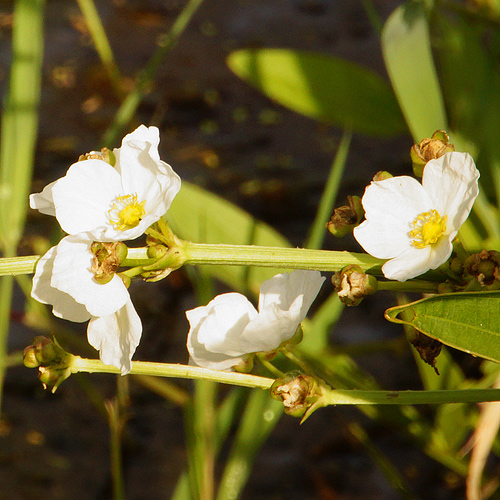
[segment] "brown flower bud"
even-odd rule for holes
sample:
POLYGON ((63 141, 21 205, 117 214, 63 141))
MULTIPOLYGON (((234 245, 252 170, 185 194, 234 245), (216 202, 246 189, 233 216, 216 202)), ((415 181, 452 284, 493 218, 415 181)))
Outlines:
POLYGON ((108 243, 94 242, 91 246, 91 250, 94 255, 94 262, 91 268, 95 278, 99 283, 104 284, 110 281, 120 266, 121 262, 127 257, 128 250, 125 244, 121 242, 112 242, 108 243))
POLYGON ((301 373, 297 371, 288 372, 282 379, 277 379, 271 387, 271 395, 274 399, 283 401, 285 412, 290 415, 300 417, 316 402, 321 394, 319 390, 317 381, 313 377, 301 373))
POLYGON ((485 288, 489 290, 495 290, 500 289, 500 253, 496 251, 490 251, 482 250, 480 253, 471 255, 464 263, 464 278, 469 284, 468 288, 470 289, 475 287, 470 283, 474 281, 479 284, 480 288, 485 288))
POLYGON ((327 225, 327 229, 335 236, 340 237, 344 236, 353 230, 357 226, 359 225, 364 216, 364 210, 361 203, 361 198, 354 196, 347 196, 348 205, 339 207, 334 210, 334 213, 327 225))
POLYGON ((358 265, 350 265, 345 267, 342 271, 333 275, 332 282, 339 297, 342 302, 349 306, 357 306, 363 299, 363 298, 376 292, 378 287, 377 279, 373 276, 365 273, 358 265))
POLYGON ((411 149, 410 153, 413 165, 413 169, 415 176, 422 177, 423 169, 426 163, 431 160, 443 156, 445 153, 455 151, 454 145, 449 143, 449 137, 446 132, 442 130, 438 130, 429 138, 423 139, 418 145, 414 144, 411 149))

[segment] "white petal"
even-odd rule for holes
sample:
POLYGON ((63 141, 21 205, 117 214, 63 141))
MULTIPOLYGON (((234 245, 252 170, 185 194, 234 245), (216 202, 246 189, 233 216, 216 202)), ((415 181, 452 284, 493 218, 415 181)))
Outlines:
POLYGON ((120 177, 117 171, 109 164, 101 160, 92 159, 78 162, 72 165, 65 176, 57 181, 52 190, 56 216, 63 230, 70 234, 75 234, 85 232, 91 232, 94 238, 99 241, 105 241, 101 237, 102 232, 109 226, 109 219, 108 212, 114 199, 122 193, 120 177))
POLYGON ((325 279, 321 275, 319 271, 296 270, 291 273, 287 273, 279 274, 261 284, 259 298, 259 312, 271 304, 276 304, 281 310, 288 311, 295 302, 298 297, 302 297, 300 309, 296 311, 297 315, 296 319, 298 323, 302 322, 306 315, 312 303, 315 299, 325 279))
MULTIPOLYGON (((257 312, 254 306, 250 303, 246 297, 238 293, 226 293, 218 296, 209 303, 204 309, 203 316, 197 330, 197 339, 208 351, 216 353, 222 353, 231 356, 238 356, 246 353, 242 349, 241 340, 241 336, 244 329, 251 320, 257 316, 257 312)), ((186 314, 190 322, 193 317, 188 315, 189 311, 186 314)))
POLYGON ((93 261, 93 255, 90 249, 91 242, 80 239, 76 236, 68 236, 59 243, 57 252, 54 261, 51 286, 72 296, 78 303, 83 304, 92 316, 106 316, 115 312, 126 304, 129 299, 129 293, 122 280, 116 274, 109 283, 101 284, 95 280, 91 268, 93 261))
POLYGON ((190 324, 187 342, 188 350, 193 361, 199 366, 208 368, 225 370, 242 362, 240 343, 241 334, 251 318, 257 316, 257 312, 251 303, 241 294, 231 293, 218 296, 207 305, 185 312, 190 324))
POLYGON ((452 252, 452 245, 449 238, 443 237, 435 247, 430 245, 420 249, 412 246, 406 251, 395 258, 385 263, 382 268, 384 275, 389 279, 403 281, 422 275, 430 269, 435 269, 447 261, 452 252))
POLYGON ((471 156, 466 153, 450 152, 437 159, 429 161, 424 168, 422 183, 424 188, 432 199, 434 207, 442 216, 448 215, 447 227, 448 232, 459 229, 468 216, 479 191, 478 186, 479 173, 471 156))
POLYGON ((36 271, 33 280, 33 284, 31 296, 41 303, 53 305, 52 313, 57 317, 76 322, 83 322, 90 319, 90 315, 84 306, 76 302, 74 298, 51 285, 51 281, 55 256, 57 252, 57 247, 53 247, 37 262, 36 271))
POLYGON ((136 312, 131 300, 129 299, 124 306, 114 313, 110 315, 102 317, 93 317, 89 323, 88 328, 88 339, 90 344, 100 352, 100 359, 104 364, 114 366, 120 369, 123 376, 131 371, 131 359, 140 341, 142 330, 142 325, 139 317, 136 312))
POLYGON ((432 209, 432 202, 420 183, 411 177, 402 176, 371 183, 366 189, 362 201, 365 212, 366 221, 354 229, 354 235, 359 244, 370 254, 378 258, 387 259, 395 257, 409 248, 411 243, 408 233, 411 229, 411 224, 418 214, 432 209))
POLYGON ((241 335, 240 344, 241 349, 243 353, 264 352, 271 351, 279 347, 281 343, 292 338, 302 320, 299 321, 303 296, 299 296, 291 306, 289 310, 283 310, 276 304, 270 304, 258 313, 260 314, 248 324, 241 335))
POLYGON ((39 210, 40 212, 49 215, 54 216, 56 215, 52 192, 54 186, 56 181, 49 184, 43 189, 41 193, 31 194, 29 198, 31 208, 39 210))

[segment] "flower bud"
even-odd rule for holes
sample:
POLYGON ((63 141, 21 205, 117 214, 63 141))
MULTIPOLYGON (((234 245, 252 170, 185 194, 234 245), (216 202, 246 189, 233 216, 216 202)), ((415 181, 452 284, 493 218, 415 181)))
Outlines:
POLYGON ((411 149, 410 153, 413 165, 413 169, 415 176, 422 177, 424 167, 427 162, 433 159, 436 159, 444 155, 445 153, 455 151, 454 145, 449 143, 449 137, 446 132, 442 130, 438 130, 429 138, 423 139, 418 145, 414 144, 411 149))
POLYGON ((100 152, 94 151, 79 156, 78 161, 83 161, 91 159, 96 159, 104 161, 114 167, 116 163, 116 157, 113 151, 112 151, 107 148, 102 148, 100 152))
POLYGON ((301 373, 297 371, 288 372, 282 379, 277 379, 273 384, 271 388, 271 395, 274 399, 283 401, 285 412, 291 416, 302 417, 308 409, 317 401, 320 394, 317 381, 313 377, 301 373))
POLYGON ((26 367, 31 368, 39 367, 39 377, 45 388, 52 387, 53 393, 57 388, 71 373, 71 368, 74 358, 72 354, 68 353, 58 344, 56 340, 43 336, 39 336, 34 339, 33 344, 25 348, 23 354, 23 360, 26 367))
POLYGON ((93 242, 91 246, 91 250, 94 255, 94 262, 91 269, 97 282, 104 284, 109 283, 120 266, 121 262, 125 259, 128 253, 128 249, 123 242, 108 242, 110 243, 93 242))
POLYGON ((490 251, 482 250, 480 253, 472 255, 464 261, 464 280, 470 284, 472 280, 476 282, 480 285, 480 288, 491 290, 496 290, 500 288, 500 253, 496 251, 490 251))
POLYGON ((380 171, 376 173, 372 180, 375 182, 389 179, 393 177, 393 175, 386 171, 380 171))
POLYGON ((361 199, 357 196, 347 196, 348 205, 339 207, 334 210, 334 213, 330 220, 327 224, 327 228, 334 236, 341 237, 351 232, 355 227, 359 225, 364 216, 364 210, 361 203, 361 199))
POLYGON ((54 393, 63 381, 67 379, 71 374, 71 368, 60 368, 53 366, 49 366, 45 367, 41 366, 39 369, 39 379, 42 384, 44 389, 51 388, 51 392, 54 393))
POLYGON ((357 265, 348 265, 341 272, 335 273, 332 277, 332 282, 339 297, 342 302, 349 306, 355 306, 359 305, 363 298, 376 292, 378 288, 378 284, 377 280, 374 276, 367 274, 357 265))
POLYGON ((148 246, 147 251, 148 258, 159 259, 161 258, 167 253, 168 249, 165 245, 159 244, 154 244, 156 245, 148 246))

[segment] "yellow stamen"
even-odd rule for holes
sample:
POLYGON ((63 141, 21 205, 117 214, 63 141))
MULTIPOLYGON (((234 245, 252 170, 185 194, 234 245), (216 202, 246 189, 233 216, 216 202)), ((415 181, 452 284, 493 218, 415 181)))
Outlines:
POLYGON ((432 209, 431 211, 419 214, 412 223, 413 228, 409 233, 410 237, 414 238, 412 244, 414 247, 421 248, 437 243, 446 230, 446 226, 447 216, 441 217, 437 210, 432 209))
POLYGON ((132 195, 117 196, 113 203, 112 207, 108 212, 110 223, 118 230, 123 231, 137 226, 140 222, 145 214, 145 210, 144 207, 145 201, 139 203, 137 199, 137 194, 132 195))

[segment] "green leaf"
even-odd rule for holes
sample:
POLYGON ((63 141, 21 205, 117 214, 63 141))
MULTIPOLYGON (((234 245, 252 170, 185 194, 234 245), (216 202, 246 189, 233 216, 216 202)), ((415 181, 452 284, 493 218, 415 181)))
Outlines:
POLYGON ((406 132, 406 126, 391 88, 379 75, 354 63, 322 54, 285 49, 250 49, 234 51, 228 58, 228 65, 234 73, 279 103, 293 110, 320 121, 370 135, 391 136, 406 132))
POLYGON ((459 350, 494 361, 500 362, 500 292, 464 292, 460 293, 438 295, 401 306, 394 307, 387 310, 385 314, 387 319, 395 323, 408 324, 425 334, 459 350), (407 312, 411 319, 403 320, 396 317, 403 312, 407 312))
MULTIPOLYGON (((254 218, 244 210, 218 196, 188 182, 183 181, 182 188, 174 200, 167 214, 166 218, 176 234, 181 238, 195 242, 269 246, 278 247, 290 247, 289 241, 268 225, 254 218)), ((248 289, 257 293, 262 282, 274 276, 279 270, 272 268, 266 268, 235 266, 210 265, 205 267, 206 272, 212 276, 221 280, 238 291, 244 292, 248 289)))
POLYGON ((410 1, 400 6, 391 14, 384 27, 381 40, 384 59, 394 90, 413 137, 416 142, 431 136, 433 132, 439 129, 447 130, 447 119, 440 87, 432 57, 429 30, 424 8, 421 2, 410 1))

